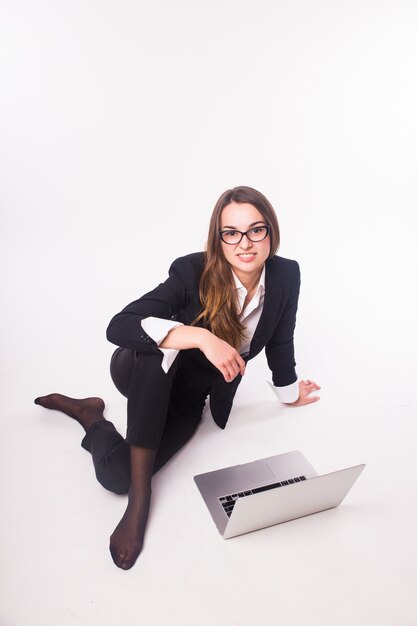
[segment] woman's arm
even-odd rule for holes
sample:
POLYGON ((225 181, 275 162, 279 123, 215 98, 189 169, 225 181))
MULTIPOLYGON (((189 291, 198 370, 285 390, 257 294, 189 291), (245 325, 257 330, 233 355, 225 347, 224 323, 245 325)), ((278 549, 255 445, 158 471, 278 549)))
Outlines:
POLYGON ((245 371, 245 362, 236 350, 225 341, 217 337, 208 330, 203 328, 183 325, 175 328, 171 330, 159 346, 161 348, 169 348, 181 350, 197 348, 201 350, 206 357, 222 374, 226 382, 230 382, 239 374, 243 376, 245 371))
MULTIPOLYGON (((278 387, 291 385, 297 381, 297 376, 295 371, 294 344, 294 333, 300 286, 300 273, 298 264, 293 263, 292 289, 289 296, 284 310, 273 336, 266 346, 265 350, 269 366, 272 372, 274 385, 278 387)), ((298 399, 292 402, 282 401, 290 406, 301 406, 318 401, 320 396, 310 396, 313 391, 320 390, 320 386, 315 382, 308 380, 302 380, 298 382, 298 399)))
POLYGON ((198 290, 198 279, 195 268, 195 262, 189 258, 183 257, 173 262, 169 270, 169 276, 167 280, 159 285, 153 290, 127 306, 111 320, 107 330, 107 339, 116 345, 142 352, 159 352, 158 343, 148 335, 142 326, 142 321, 152 316, 167 320, 172 319, 181 309, 185 309, 189 303, 193 288, 198 290))
POLYGON ((127 306, 112 319, 107 330, 107 337, 109 341, 117 345, 142 352, 160 352, 160 348, 170 348, 181 350, 196 348, 201 350, 209 361, 221 372, 227 382, 231 381, 239 374, 244 374, 245 363, 237 351, 226 342, 220 339, 207 330, 202 328, 187 325, 179 326, 170 330, 162 342, 158 343, 148 335, 142 326, 142 321, 152 316, 170 321, 180 310, 185 310, 194 299, 198 308, 198 287, 202 266, 202 258, 200 254, 195 254, 180 258, 173 262, 169 270, 169 278, 153 290, 127 306))
POLYGON ((293 384, 297 379, 297 375, 295 369, 296 362, 294 356, 294 332, 296 321, 296 317, 300 287, 300 273, 298 264, 292 261, 286 265, 286 271, 283 277, 286 281, 285 295, 286 299, 285 305, 271 337, 265 345, 265 352, 267 359, 268 365, 272 373, 273 384, 277 387, 284 387, 293 384))
MULTIPOLYGON (((275 387, 287 387, 297 384, 297 375, 295 370, 294 347, 294 332, 300 287, 300 270, 297 263, 293 261, 287 265, 286 277, 288 282, 288 294, 286 304, 272 336, 265 347, 265 351, 275 387)), ((309 394, 320 389, 318 384, 310 380, 300 380, 298 384, 298 398, 293 402, 280 401, 291 406, 302 406, 316 401, 320 398, 309 394)))

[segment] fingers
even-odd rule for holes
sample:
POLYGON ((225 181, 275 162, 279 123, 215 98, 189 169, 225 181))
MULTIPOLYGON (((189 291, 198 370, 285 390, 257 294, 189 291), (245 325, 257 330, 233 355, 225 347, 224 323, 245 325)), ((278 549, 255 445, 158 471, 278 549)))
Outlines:
POLYGON ((220 370, 224 377, 226 382, 230 382, 234 380, 239 374, 242 376, 244 375, 246 364, 240 355, 236 352, 230 360, 225 362, 220 366, 220 370))
POLYGON ((302 387, 309 390, 310 393, 313 389, 317 390, 320 390, 321 388, 318 384, 310 380, 301 380, 299 384, 301 388, 302 387))
POLYGON ((304 398, 303 403, 303 404, 307 404, 316 402, 321 399, 320 398, 319 396, 311 396, 304 398))
POLYGON ((239 369, 239 373, 243 376, 245 372, 246 364, 242 357, 237 352, 237 362, 239 369))
POLYGON ((321 398, 318 396, 309 396, 313 391, 317 391, 321 389, 319 385, 313 381, 308 379, 299 381, 299 399, 292 406, 301 406, 312 403, 317 402, 321 398))
POLYGON ((234 380, 239 374, 243 375, 240 368, 237 364, 236 362, 221 366, 220 368, 220 372, 221 371, 226 381, 226 382, 230 382, 234 380))
POLYGON ((221 370, 221 371, 226 382, 232 382, 236 375, 232 373, 226 369, 221 370))
POLYGON ((236 349, 229 345, 228 343, 209 333, 207 342, 201 348, 207 358, 222 374, 226 382, 232 382, 239 374, 244 376, 246 364, 236 349))
POLYGON ((295 402, 288 405, 291 406, 296 407, 300 406, 303 406, 308 404, 317 402, 321 398, 318 396, 300 396, 298 400, 295 402))

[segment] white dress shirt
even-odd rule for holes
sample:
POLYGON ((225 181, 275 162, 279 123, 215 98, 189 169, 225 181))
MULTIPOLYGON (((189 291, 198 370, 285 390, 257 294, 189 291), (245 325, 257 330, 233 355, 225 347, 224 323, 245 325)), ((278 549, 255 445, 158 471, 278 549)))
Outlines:
MULTIPOLYGON (((265 294, 265 266, 262 271, 256 292, 250 301, 244 309, 243 308, 247 293, 246 289, 233 271, 232 271, 236 286, 239 306, 241 312, 240 316, 240 320, 245 322, 246 332, 240 347, 239 352, 243 357, 249 354, 251 341, 262 313, 265 294)), ((179 322, 153 317, 149 317, 142 320, 142 326, 145 332, 159 345, 171 330, 184 324, 179 322)), ((271 386, 280 401, 286 403, 297 401, 299 394, 298 381, 289 385, 282 387, 271 386)), ((161 365, 164 371, 167 372, 178 354, 179 350, 175 349, 159 348, 163 354, 163 359, 161 365)))

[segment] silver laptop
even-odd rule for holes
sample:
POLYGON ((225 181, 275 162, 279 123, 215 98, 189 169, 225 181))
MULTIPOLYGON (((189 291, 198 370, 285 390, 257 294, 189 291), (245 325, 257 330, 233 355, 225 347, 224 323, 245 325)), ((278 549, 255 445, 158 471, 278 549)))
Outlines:
POLYGON ((220 533, 225 539, 336 507, 341 503, 364 468, 363 464, 319 476, 300 451, 293 451, 244 464, 196 475, 194 479, 220 533))

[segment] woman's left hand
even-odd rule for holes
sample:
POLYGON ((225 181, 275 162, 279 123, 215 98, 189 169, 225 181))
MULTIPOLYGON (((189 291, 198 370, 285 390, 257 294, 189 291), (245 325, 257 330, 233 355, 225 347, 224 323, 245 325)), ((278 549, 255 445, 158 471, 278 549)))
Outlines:
POLYGON ((291 406, 301 406, 318 401, 321 398, 318 396, 309 396, 314 391, 322 388, 314 382, 309 380, 301 380, 299 383, 299 398, 294 402, 288 404, 291 406))

